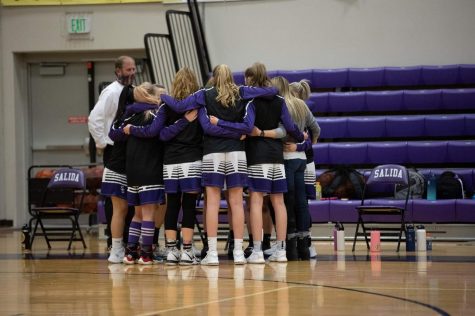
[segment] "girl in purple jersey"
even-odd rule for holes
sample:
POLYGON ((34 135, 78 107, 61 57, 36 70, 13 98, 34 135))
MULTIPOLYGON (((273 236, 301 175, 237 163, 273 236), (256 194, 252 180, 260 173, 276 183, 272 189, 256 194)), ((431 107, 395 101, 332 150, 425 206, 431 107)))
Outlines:
POLYGON ((213 86, 208 89, 201 90, 180 102, 167 96, 163 96, 163 101, 174 106, 185 105, 200 107, 198 118, 204 131, 203 152, 203 164, 202 183, 206 190, 207 199, 206 212, 206 225, 208 237, 208 245, 209 249, 205 258, 200 262, 204 265, 219 265, 217 249, 217 235, 218 213, 222 190, 227 188, 229 196, 229 204, 231 208, 234 236, 234 245, 233 256, 235 265, 247 263, 242 248, 244 228, 244 214, 242 193, 243 187, 247 185, 247 163, 244 148, 244 143, 241 139, 242 133, 230 131, 211 124, 208 115, 213 115, 222 119, 233 122, 240 122, 244 115, 246 102, 243 100, 262 95, 276 95, 276 89, 270 88, 238 87, 234 82, 231 71, 227 65, 218 65, 213 72, 213 86))
MULTIPOLYGON (((127 264, 133 264, 138 261, 138 263, 148 265, 153 263, 152 247, 155 228, 155 214, 159 204, 165 203, 163 185, 163 146, 158 140, 148 139, 142 139, 135 137, 126 137, 122 125, 118 128, 113 127, 109 135, 115 141, 127 139, 126 157, 127 197, 129 205, 135 206, 135 214, 130 226, 127 246, 123 262, 127 264), (141 236, 142 241, 139 249, 139 240, 141 236)), ((135 103, 127 108, 123 125, 127 124, 145 125, 150 124, 157 115, 158 106, 160 102, 159 95, 162 90, 149 83, 144 83, 134 89, 134 95, 135 103)))
MULTIPOLYGON (((165 229, 167 252, 166 263, 170 265, 189 265, 199 263, 192 249, 192 242, 196 210, 196 203, 197 195, 201 190, 201 170, 202 148, 202 129, 197 119, 197 110, 191 110, 183 114, 176 113, 167 104, 161 105, 155 120, 149 126, 126 126, 125 132, 137 137, 159 137, 165 144, 163 174, 165 189, 167 196, 167 209, 165 217, 165 229), (182 229, 183 243, 183 252, 176 248, 178 215, 181 208, 183 209, 182 229)), ((184 68, 177 72, 173 82, 170 95, 178 100, 182 100, 198 89, 196 75, 188 68, 184 68)))
MULTIPOLYGON (((283 98, 277 95, 271 98, 255 98, 248 105, 243 123, 233 123, 211 116, 211 122, 219 126, 249 134, 255 126, 263 132, 257 137, 247 137, 246 142, 246 152, 248 164, 250 200, 250 219, 254 241, 253 253, 247 259, 248 263, 265 263, 263 252, 261 248, 262 240, 262 217, 263 197, 265 193, 269 194, 275 213, 277 240, 279 249, 272 254, 269 261, 286 262, 286 243, 287 215, 283 195, 287 190, 287 185, 284 167, 283 144, 281 140, 265 137, 265 130, 270 130, 278 128, 280 122, 292 136, 299 141, 303 141, 303 134, 293 122, 283 98)), ((245 71, 246 83, 252 86, 263 87, 271 86, 265 66, 261 63, 256 63, 245 71)))

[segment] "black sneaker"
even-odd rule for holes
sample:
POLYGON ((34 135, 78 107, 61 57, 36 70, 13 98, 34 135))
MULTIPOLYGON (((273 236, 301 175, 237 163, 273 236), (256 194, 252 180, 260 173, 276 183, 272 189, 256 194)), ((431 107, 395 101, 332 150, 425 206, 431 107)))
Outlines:
POLYGON ((293 238, 287 240, 286 245, 286 254, 288 261, 298 261, 299 257, 297 250, 297 237, 293 237, 293 238))
POLYGON ((302 260, 306 261, 310 260, 310 253, 308 245, 309 244, 308 240, 309 238, 308 236, 303 238, 298 238, 297 242, 297 246, 298 256, 300 260, 302 260))

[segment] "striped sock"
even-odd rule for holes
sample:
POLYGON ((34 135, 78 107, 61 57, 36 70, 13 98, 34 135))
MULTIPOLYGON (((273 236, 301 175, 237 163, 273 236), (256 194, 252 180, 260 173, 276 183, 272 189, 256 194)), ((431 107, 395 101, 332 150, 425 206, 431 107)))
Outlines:
POLYGON ((153 240, 155 225, 153 221, 144 221, 143 220, 141 229, 142 241, 142 245, 145 246, 150 246, 153 244, 153 240))
POLYGON ((130 225, 129 232, 128 241, 128 245, 134 245, 138 244, 139 239, 141 230, 141 226, 142 224, 143 223, 139 222, 132 221, 130 225))

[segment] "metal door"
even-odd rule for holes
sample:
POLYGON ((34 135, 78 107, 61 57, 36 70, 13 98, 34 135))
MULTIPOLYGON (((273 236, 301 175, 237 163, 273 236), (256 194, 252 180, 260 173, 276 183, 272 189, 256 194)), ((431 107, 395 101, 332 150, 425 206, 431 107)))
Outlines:
POLYGON ((32 154, 32 164, 85 164, 89 162, 89 158, 85 149, 87 144, 86 140, 89 136, 87 125, 87 118, 89 113, 87 72, 86 63, 82 62, 41 64, 35 63, 29 64, 29 100, 31 119, 30 130, 32 154))

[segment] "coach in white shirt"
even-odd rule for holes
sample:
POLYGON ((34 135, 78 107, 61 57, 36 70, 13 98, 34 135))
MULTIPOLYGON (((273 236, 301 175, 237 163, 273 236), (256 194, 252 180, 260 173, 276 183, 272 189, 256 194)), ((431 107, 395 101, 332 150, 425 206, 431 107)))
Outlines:
POLYGON ((114 119, 117 110, 119 98, 124 86, 132 84, 135 77, 136 68, 134 58, 127 56, 120 56, 115 62, 115 72, 117 80, 106 87, 101 93, 98 100, 89 116, 88 123, 89 131, 96 143, 96 148, 103 149, 108 145, 113 145, 113 141, 108 136, 108 134, 114 119))

